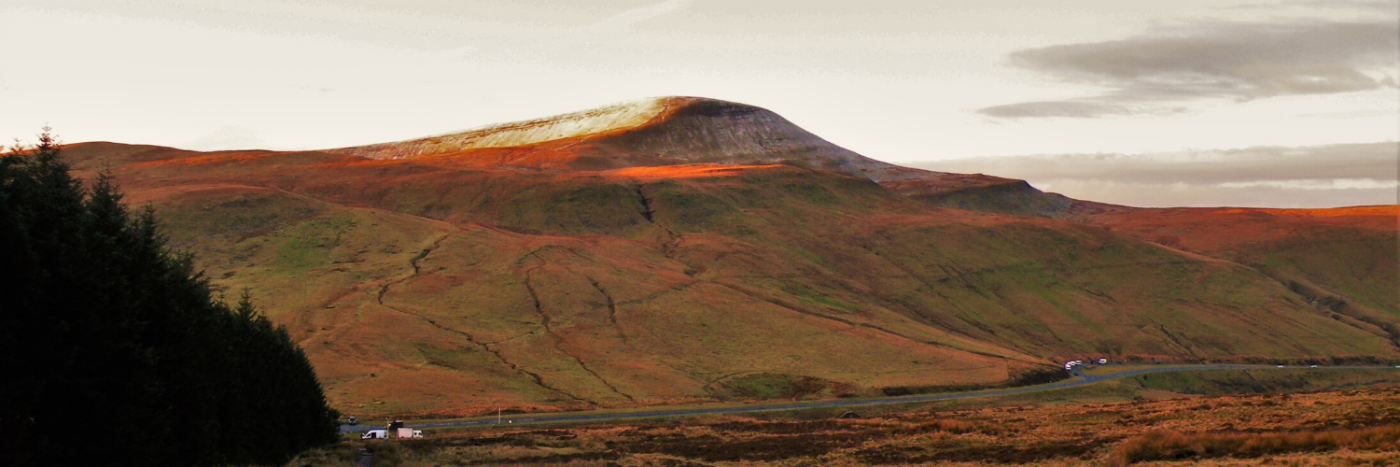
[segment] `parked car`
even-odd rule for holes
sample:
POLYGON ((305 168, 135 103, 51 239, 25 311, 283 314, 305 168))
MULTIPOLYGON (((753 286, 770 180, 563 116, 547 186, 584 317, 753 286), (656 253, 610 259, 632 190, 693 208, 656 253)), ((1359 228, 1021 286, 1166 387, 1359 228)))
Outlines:
POLYGON ((348 417, 347 424, 353 426, 357 425, 358 423, 357 418, 353 416, 349 416, 351 417, 348 417))

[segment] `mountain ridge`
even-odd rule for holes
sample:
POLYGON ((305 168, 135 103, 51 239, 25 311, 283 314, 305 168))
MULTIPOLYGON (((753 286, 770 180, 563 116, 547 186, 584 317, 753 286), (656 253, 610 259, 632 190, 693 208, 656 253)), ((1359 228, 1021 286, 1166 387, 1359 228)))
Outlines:
POLYGON ((1002 384, 1053 369, 1064 359, 1096 357, 1168 361, 1400 358, 1395 332, 1400 299, 1384 288, 1397 282, 1394 207, 1320 212, 1158 210, 1110 206, 1029 191, 1022 181, 919 172, 878 182, 840 165, 849 155, 794 140, 767 155, 779 163, 763 163, 728 136, 679 141, 715 118, 734 125, 757 118, 754 109, 722 107, 666 119, 647 134, 632 126, 586 141, 567 140, 377 159, 324 151, 195 151, 104 143, 73 144, 63 148, 81 175, 108 168, 133 202, 153 204, 174 245, 194 251, 213 286, 226 291, 252 287, 269 313, 305 348, 337 408, 359 414, 410 411, 478 412, 498 404, 528 411, 737 398, 747 384, 778 385, 794 397, 833 397, 942 386, 1002 384), (830 150, 836 171, 815 161, 781 159, 830 150))

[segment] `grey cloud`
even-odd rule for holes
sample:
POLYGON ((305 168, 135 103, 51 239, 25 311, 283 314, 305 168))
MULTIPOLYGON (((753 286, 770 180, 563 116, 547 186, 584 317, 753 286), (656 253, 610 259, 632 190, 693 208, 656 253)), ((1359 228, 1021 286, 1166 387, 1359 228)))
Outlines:
POLYGON ((1026 102, 983 108, 978 111, 984 115, 1001 118, 1034 118, 1045 117, 1090 118, 1117 115, 1168 114, 1185 112, 1186 108, 1178 107, 1136 105, 1132 106, 1115 104, 1090 100, 1065 100, 1063 101, 1046 101, 1026 102))
POLYGON ((1228 10, 1262 10, 1275 11, 1282 7, 1324 8, 1330 10, 1339 10, 1344 11, 1348 10, 1372 13, 1378 12, 1393 13, 1397 11, 1396 4, 1389 0, 1287 0, 1282 2, 1276 2, 1236 5, 1222 8, 1228 10))
POLYGON ((1400 49, 1400 27, 1393 19, 1343 22, 1295 22, 1261 23, 1213 22, 1175 28, 1164 28, 1121 40, 1052 46, 1018 51, 1010 56, 1011 63, 1064 81, 1099 85, 1108 89, 1101 95, 1066 101, 1019 103, 983 108, 979 112, 992 117, 1089 117, 1145 113, 1162 113, 1169 103, 1206 99, 1231 99, 1242 101, 1289 95, 1326 94, 1370 90, 1395 85, 1389 74, 1395 73, 1400 49))
POLYGON ((908 164, 916 167, 945 172, 986 174, 1027 180, 1034 186, 1080 199, 1141 206, 1217 206, 1314 207, 1397 203, 1397 179, 1400 175, 1400 142, 1303 147, 1258 147, 1241 149, 1134 155, 1112 154, 1069 154, 971 158, 908 164))

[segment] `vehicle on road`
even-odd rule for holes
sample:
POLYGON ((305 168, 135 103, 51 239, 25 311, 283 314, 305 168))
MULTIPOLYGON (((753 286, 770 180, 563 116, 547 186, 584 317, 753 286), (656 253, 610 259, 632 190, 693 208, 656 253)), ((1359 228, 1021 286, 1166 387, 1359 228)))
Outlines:
POLYGON ((1318 368, 1318 365, 1314 365, 1316 364, 1312 365, 1308 368, 1318 368))
POLYGON ((1277 365, 1276 368, 1284 368, 1284 365, 1277 365))
POLYGON ((347 424, 353 426, 358 425, 357 417, 351 416, 349 418, 348 416, 347 424))
POLYGON ((387 430, 379 429, 366 431, 361 437, 361 439, 385 439, 389 436, 387 430))

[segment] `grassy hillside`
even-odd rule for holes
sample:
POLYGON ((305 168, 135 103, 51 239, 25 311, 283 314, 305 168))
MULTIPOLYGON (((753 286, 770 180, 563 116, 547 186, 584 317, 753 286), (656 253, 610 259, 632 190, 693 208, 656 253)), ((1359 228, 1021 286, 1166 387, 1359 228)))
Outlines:
POLYGON ((316 364, 332 402, 348 414, 408 411, 479 412, 502 406, 523 409, 656 404, 672 401, 732 397, 818 397, 873 393, 889 387, 995 384, 1074 356, 1133 355, 1182 360, 1350 355, 1398 356, 1387 335, 1319 309, 1260 268, 1186 251, 1096 226, 1045 219, 944 209, 898 194, 864 178, 787 165, 675 167, 594 171, 522 170, 374 160, 325 153, 205 152, 87 143, 66 148, 70 158, 86 171, 108 163, 134 201, 154 203, 174 242, 196 253, 215 285, 231 290, 252 286, 262 306, 288 327, 316 364))
POLYGON ((1086 216, 1083 220, 1169 247, 1227 260, 1255 268, 1295 293, 1292 297, 1355 327, 1400 342, 1400 241, 1397 235, 1397 221, 1400 217, 1400 205, 1328 209, 1122 209, 1086 216))

